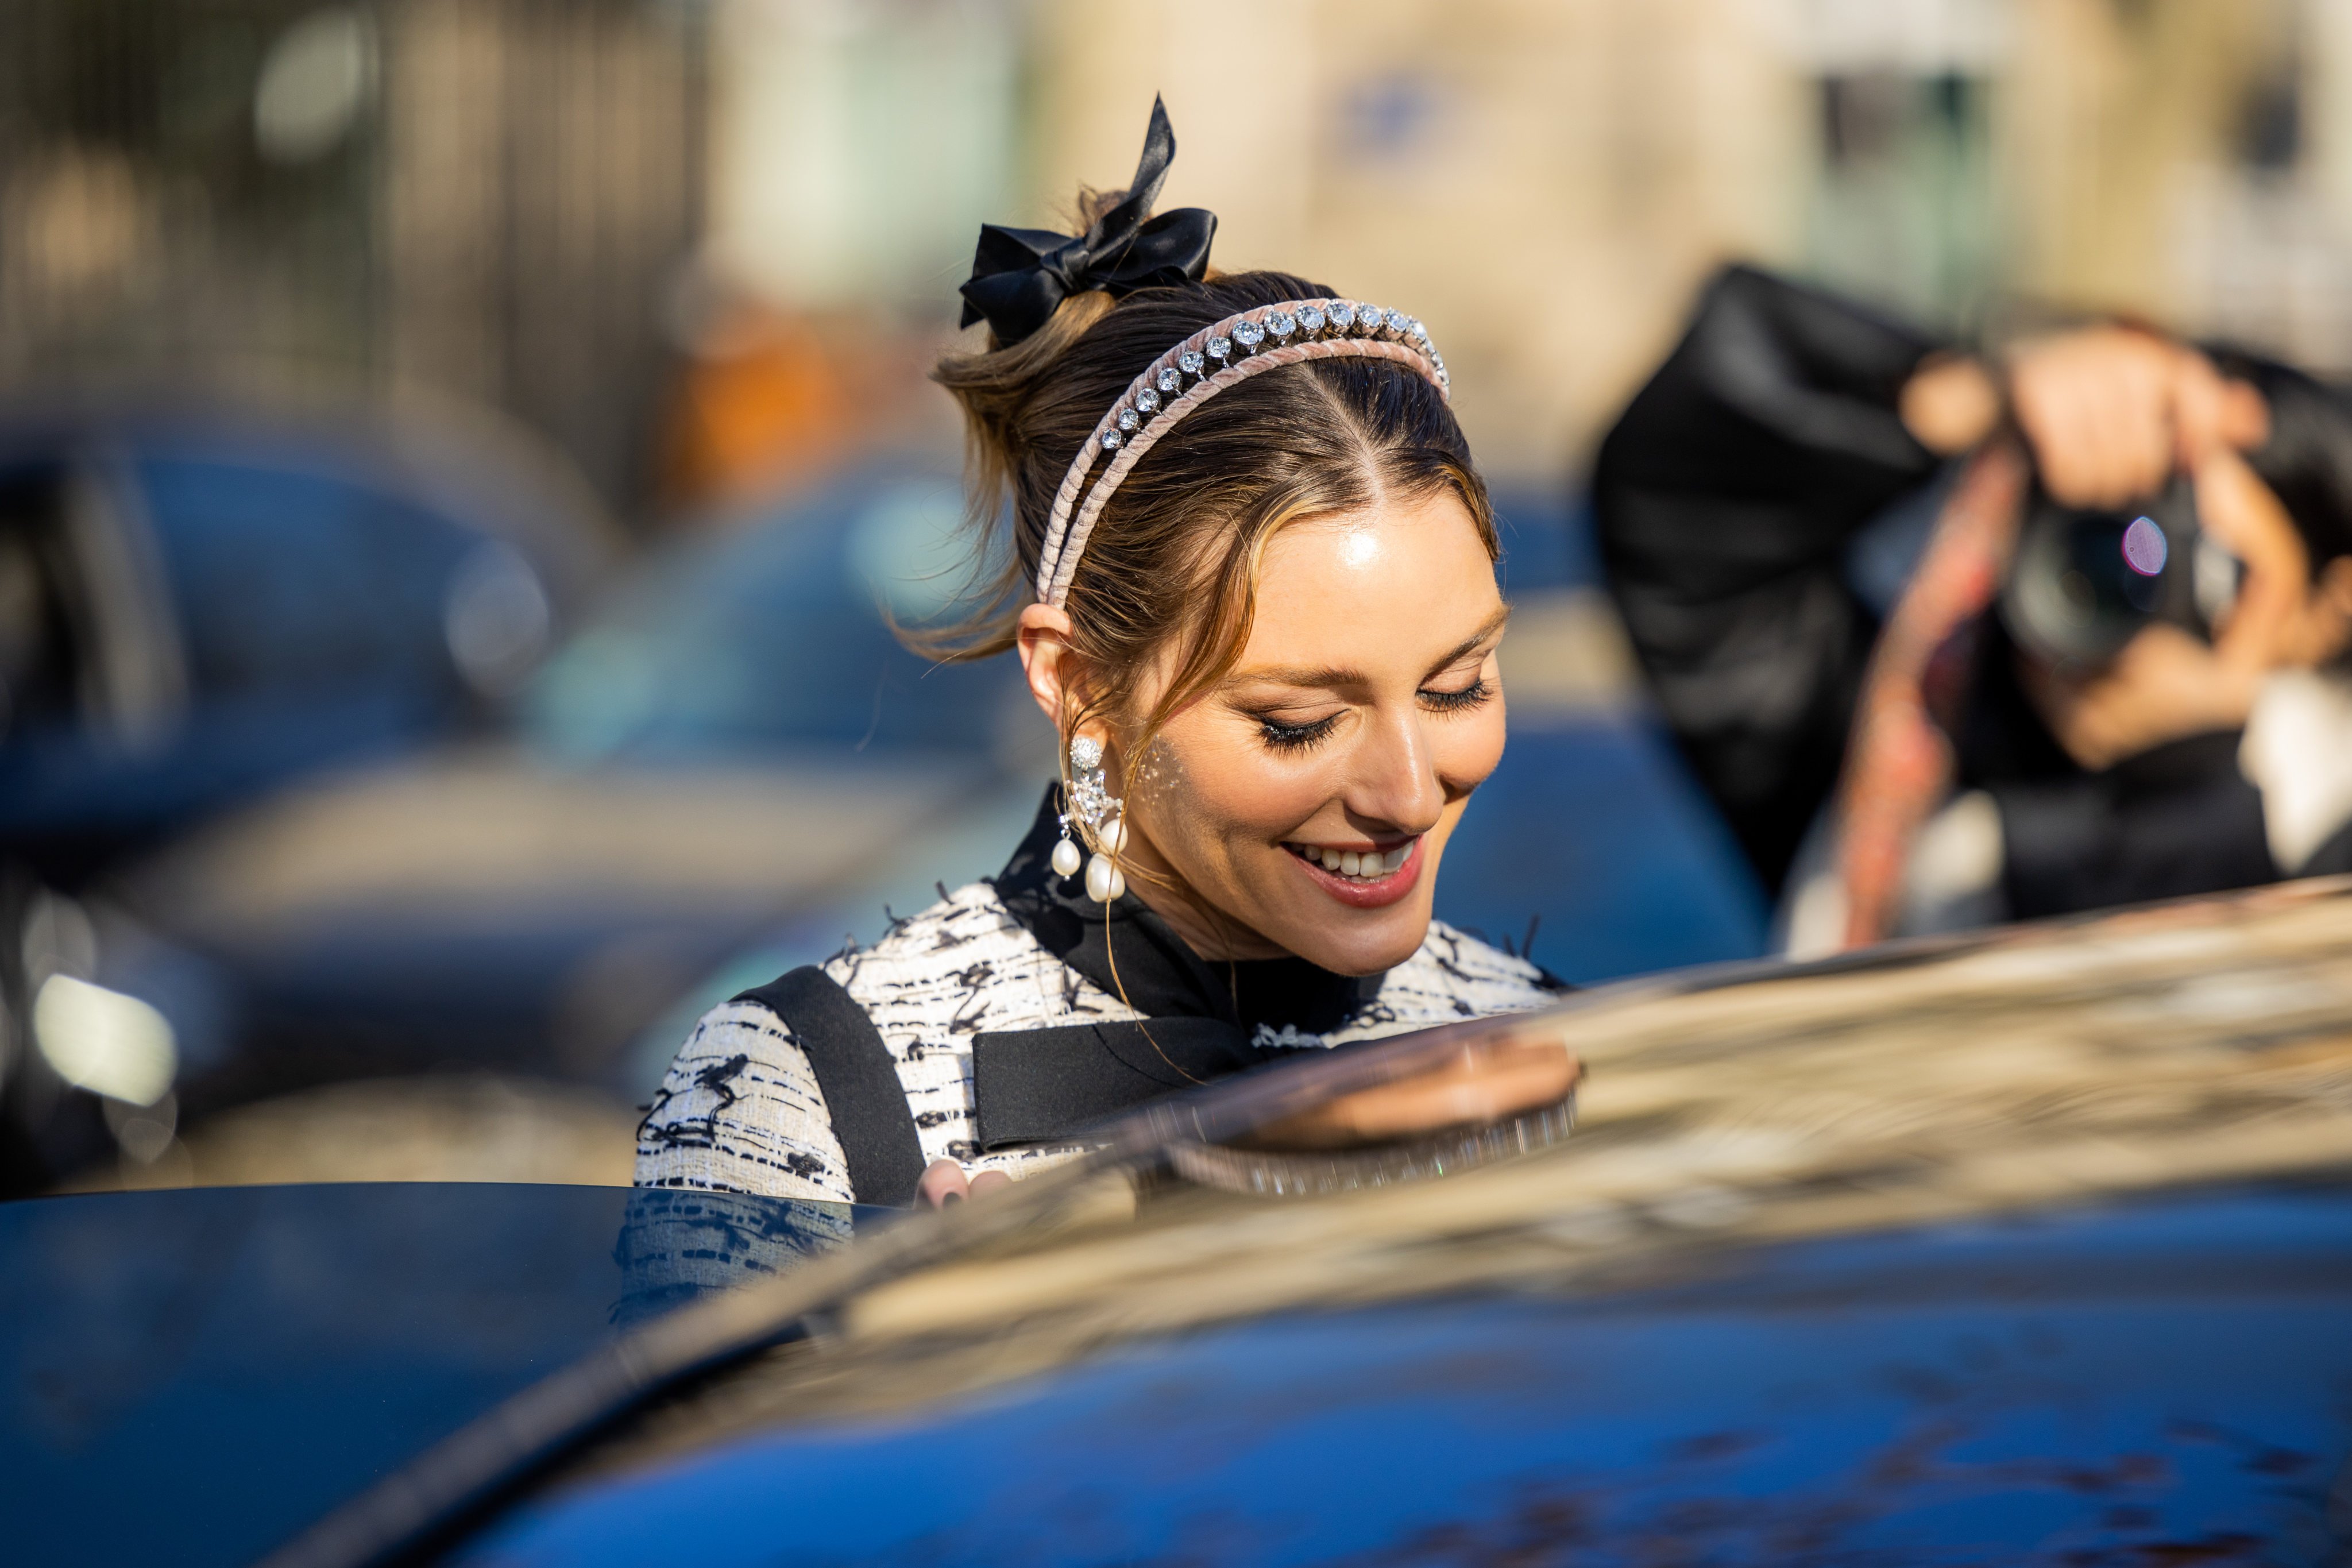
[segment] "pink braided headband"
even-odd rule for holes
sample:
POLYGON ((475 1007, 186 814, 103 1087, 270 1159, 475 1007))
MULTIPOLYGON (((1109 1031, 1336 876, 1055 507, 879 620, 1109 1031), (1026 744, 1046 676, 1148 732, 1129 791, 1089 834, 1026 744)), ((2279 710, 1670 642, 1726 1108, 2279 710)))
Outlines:
POLYGON ((1420 321, 1398 312, 1350 301, 1318 299, 1258 308, 1226 318, 1183 341, 1140 374, 1082 446, 1056 494, 1046 529, 1037 576, 1037 599, 1053 607, 1062 606, 1092 528, 1113 492, 1137 462, 1178 420, 1218 393, 1261 373, 1310 360, 1340 357, 1386 358, 1412 369, 1450 397, 1450 383, 1444 363, 1420 321), (1099 456, 1112 454, 1110 462, 1079 507, 1078 497, 1099 456))

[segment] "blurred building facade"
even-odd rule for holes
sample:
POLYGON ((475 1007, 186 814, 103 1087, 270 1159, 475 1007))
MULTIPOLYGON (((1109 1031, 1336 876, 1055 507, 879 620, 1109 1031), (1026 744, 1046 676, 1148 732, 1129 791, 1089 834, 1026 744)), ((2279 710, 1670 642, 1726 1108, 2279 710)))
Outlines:
POLYGON ((1164 200, 1216 208, 1224 266, 1278 265, 1423 315, 1446 346, 1481 457, 1507 479, 1559 480, 1668 342, 1699 279, 1735 255, 1790 268, 1963 331, 2034 309, 2126 310, 2352 371, 2352 0, 1203 0, 1181 7, 1062 0, 18 0, 0 11, 0 392, 47 391, 77 379, 267 363, 376 388, 420 385, 508 410, 551 437, 626 509, 660 489, 680 503, 816 469, 887 424, 898 438, 951 441, 944 402, 920 390, 982 218, 1055 222, 1080 183, 1115 184, 1130 169, 1151 94, 1165 93, 1183 147, 1164 200))
POLYGON ((0 391, 21 402, 89 387, 198 388, 226 381, 274 392, 423 390, 509 411, 555 441, 612 500, 642 481, 645 424, 666 367, 659 301, 700 229, 705 107, 700 7, 622 0, 401 0, 320 5, 313 0, 19 0, 0 9, 0 391))
POLYGON ((1152 89, 1166 91, 1183 146, 1167 199, 1216 206, 1224 263, 1287 265, 1339 288, 1404 301, 1431 321, 1456 367, 1459 403, 1489 466, 1531 478, 1571 465, 1672 337, 1696 282, 1724 258, 1745 256, 1792 269, 1958 331, 2048 311, 2125 310, 2194 331, 2231 335, 2332 370, 2352 363, 2352 5, 2333 0, 1209 0, 1187 7, 1099 9, 1075 0, 1046 0, 1038 38, 1033 214, 1078 181, 1113 176, 1152 89))

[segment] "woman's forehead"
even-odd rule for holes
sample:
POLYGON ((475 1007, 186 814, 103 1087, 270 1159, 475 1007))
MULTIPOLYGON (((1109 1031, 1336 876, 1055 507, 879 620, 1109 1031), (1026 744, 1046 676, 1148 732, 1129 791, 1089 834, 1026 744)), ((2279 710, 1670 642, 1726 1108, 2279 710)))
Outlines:
POLYGON ((1266 543, 1251 637, 1234 671, 1244 679, 1275 668, 1369 668, 1424 658, 1451 649, 1486 626, 1502 607, 1492 561, 1465 505, 1449 489, 1402 501, 1384 500, 1353 510, 1298 521, 1281 530, 1266 543))
POLYGON ((1446 486, 1417 496, 1401 498, 1384 495, 1362 506, 1301 518, 1279 528, 1267 541, 1263 558, 1263 582, 1271 583, 1279 575, 1310 577, 1333 571, 1377 570, 1384 562, 1412 560, 1433 563, 1449 556, 1491 567, 1491 559, 1469 510, 1457 492, 1446 486))

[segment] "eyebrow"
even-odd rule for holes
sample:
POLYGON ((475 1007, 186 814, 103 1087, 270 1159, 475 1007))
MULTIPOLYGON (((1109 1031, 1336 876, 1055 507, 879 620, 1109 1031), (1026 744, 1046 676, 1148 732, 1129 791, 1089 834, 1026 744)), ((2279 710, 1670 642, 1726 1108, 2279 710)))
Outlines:
MULTIPOLYGON (((1360 671, 1343 668, 1280 666, 1234 671, 1223 684, 1230 686, 1252 681, 1310 688, 1368 684, 1368 678, 1360 671)), ((1510 616, 1509 605, 1499 607, 1479 628, 1430 667, 1431 674, 1446 668, 1496 635, 1510 616)))

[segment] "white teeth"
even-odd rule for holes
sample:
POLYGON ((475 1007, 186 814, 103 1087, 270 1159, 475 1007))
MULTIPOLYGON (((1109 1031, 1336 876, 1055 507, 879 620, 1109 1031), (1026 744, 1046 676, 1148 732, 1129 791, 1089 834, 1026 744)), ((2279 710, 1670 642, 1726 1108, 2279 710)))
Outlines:
POLYGON ((1390 851, 1339 851, 1326 847, 1295 844, 1286 846, 1303 858, 1338 875, 1358 879, 1377 879, 1393 873, 1410 858, 1413 843, 1408 842, 1390 851))

